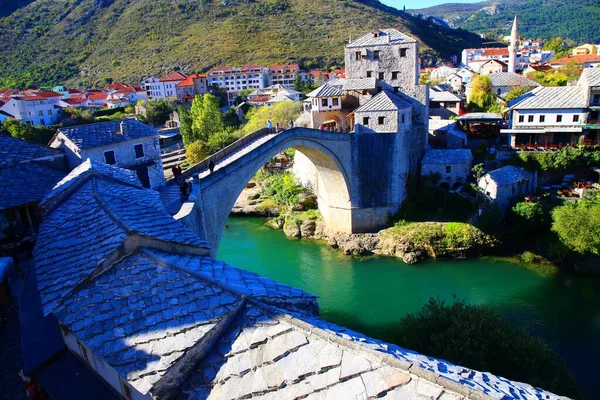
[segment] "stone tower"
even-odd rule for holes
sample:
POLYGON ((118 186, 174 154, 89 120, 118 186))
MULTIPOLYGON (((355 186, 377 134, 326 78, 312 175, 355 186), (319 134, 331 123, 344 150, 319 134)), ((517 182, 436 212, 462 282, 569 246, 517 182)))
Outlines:
POLYGON ((512 25, 511 36, 511 42, 509 48, 509 55, 508 72, 516 72, 516 54, 518 50, 519 40, 517 24, 517 17, 516 14, 512 25))

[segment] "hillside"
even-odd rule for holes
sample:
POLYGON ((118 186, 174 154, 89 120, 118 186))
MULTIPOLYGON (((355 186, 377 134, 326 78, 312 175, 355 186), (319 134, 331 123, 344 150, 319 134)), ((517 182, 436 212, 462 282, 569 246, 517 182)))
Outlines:
POLYGON ((184 71, 203 71, 223 64, 296 62, 306 67, 323 67, 343 64, 343 46, 347 41, 378 27, 393 27, 421 39, 426 56, 459 54, 462 48, 477 45, 480 41, 479 36, 463 31, 449 30, 385 6, 376 1, 330 0, 40 0, 36 1, 0 20, 0 87, 63 83, 90 85, 104 84, 106 79, 135 81, 152 74, 159 74, 179 68, 184 71))
POLYGON ((519 29, 522 36, 530 38, 541 38, 548 39, 556 37, 571 39, 578 43, 600 43, 600 6, 597 0, 493 0, 476 3, 466 4, 458 4, 450 3, 417 10, 407 10, 413 14, 419 14, 440 18, 447 22, 450 26, 488 35, 494 39, 509 34, 511 23, 516 14, 519 19, 519 29))

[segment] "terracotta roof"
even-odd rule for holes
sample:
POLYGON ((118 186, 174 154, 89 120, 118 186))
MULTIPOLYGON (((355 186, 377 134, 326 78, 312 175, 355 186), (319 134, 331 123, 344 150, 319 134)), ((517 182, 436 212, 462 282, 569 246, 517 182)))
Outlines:
POLYGON ((482 55, 483 56, 505 55, 507 55, 509 54, 508 48, 488 48, 490 49, 485 49, 482 55))
POLYGON ((125 87, 123 88, 118 90, 114 93, 135 93, 135 89, 131 87, 125 87))
POLYGON ((269 70, 290 69, 295 69, 295 70, 299 69, 299 68, 298 64, 291 64, 289 65, 277 65, 269 67, 269 70))
POLYGON ((210 73, 215 72, 221 72, 230 71, 234 69, 236 67, 232 66, 223 66, 225 67, 220 67, 212 69, 210 72, 210 73))
POLYGON ((168 74, 160 78, 159 81, 162 82, 181 81, 187 78, 187 75, 177 71, 168 74))
POLYGON ((129 87, 129 85, 127 85, 121 82, 114 82, 108 86, 108 89, 113 90, 123 89, 129 87))
POLYGON ((556 60, 552 61, 551 64, 565 64, 571 62, 578 64, 590 62, 600 62, 600 55, 590 54, 585 54, 587 55, 582 55, 570 56, 566 57, 556 60))
POLYGON ((101 93, 101 92, 99 93, 89 93, 87 97, 91 100, 104 100, 106 99, 108 95, 105 93, 101 93))
POLYGON ((247 100, 249 103, 253 103, 266 102, 270 100, 272 98, 269 96, 257 96, 247 100))
POLYGON ((536 71, 541 72, 545 72, 553 69, 550 65, 546 64, 540 64, 542 65, 534 64, 530 64, 529 67, 536 71))
POLYGON ((203 74, 193 74, 191 75, 190 75, 184 80, 178 84, 177 83, 177 87, 192 86, 194 85, 194 80, 197 79, 205 78, 207 76, 203 74))
POLYGON ((71 98, 63 100, 65 103, 73 105, 87 102, 87 99, 78 97, 80 98, 71 98))

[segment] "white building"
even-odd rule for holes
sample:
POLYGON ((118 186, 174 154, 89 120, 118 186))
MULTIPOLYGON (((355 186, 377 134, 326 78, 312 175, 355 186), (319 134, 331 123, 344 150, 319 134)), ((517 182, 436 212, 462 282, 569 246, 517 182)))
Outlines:
POLYGON ((88 159, 98 163, 113 165, 135 171, 140 181, 144 187, 156 188, 162 184, 164 179, 159 142, 159 132, 134 119, 129 119, 59 129, 49 144, 49 147, 64 149, 69 168, 73 169, 88 159))
POLYGON ((586 88, 578 86, 554 87, 538 87, 509 103, 510 108, 508 121, 509 129, 504 129, 500 132, 508 134, 509 146, 514 148, 544 146, 562 146, 577 143, 582 133, 582 128, 587 119, 586 88))
POLYGON ((427 149, 421 163, 421 176, 428 176, 434 174, 439 174, 440 178, 438 185, 454 189, 458 186, 467 182, 468 178, 471 173, 472 153, 470 149, 427 149))
POLYGON ((459 69, 446 66, 441 66, 431 71, 429 79, 432 80, 443 80, 450 75, 457 73, 455 72, 459 69))
POLYGON ((28 91, 21 94, 12 95, 0 108, 0 110, 17 120, 35 126, 41 125, 44 126, 53 125, 57 123, 62 115, 62 110, 61 103, 62 95, 58 93, 50 91, 38 90, 40 91, 28 91))
POLYGON ((263 89, 267 86, 268 80, 268 68, 256 65, 245 65, 241 67, 229 66, 213 69, 208 74, 208 85, 211 86, 215 85, 221 88, 227 92, 229 102, 232 104, 240 91, 250 89, 263 89))
POLYGON ((175 98, 177 94, 176 86, 187 78, 187 74, 176 71, 159 78, 151 77, 146 79, 141 82, 141 86, 145 89, 149 98, 156 99, 175 98))
POLYGON ((268 71, 268 75, 269 85, 281 85, 285 87, 292 87, 296 78, 299 73, 299 66, 296 64, 292 64, 290 65, 278 65, 269 67, 268 71))
POLYGON ((513 198, 530 194, 534 192, 536 188, 535 175, 525 169, 513 166, 506 166, 490 172, 479 179, 478 184, 482 191, 491 201, 499 206, 502 211, 505 211, 513 198))

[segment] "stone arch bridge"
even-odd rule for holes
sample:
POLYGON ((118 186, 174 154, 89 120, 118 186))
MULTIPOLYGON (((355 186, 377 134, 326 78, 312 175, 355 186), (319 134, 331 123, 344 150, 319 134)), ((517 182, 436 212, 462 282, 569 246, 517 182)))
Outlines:
POLYGON ((310 161, 316 173, 316 184, 313 188, 317 194, 319 209, 325 221, 328 230, 350 233, 368 232, 380 229, 385 225, 389 214, 396 212, 405 196, 405 184, 408 174, 408 153, 401 134, 356 133, 344 133, 324 131, 306 128, 294 128, 275 134, 263 129, 246 136, 210 157, 216 165, 212 174, 208 170, 209 158, 184 172, 184 178, 194 177, 192 195, 187 202, 181 203, 177 187, 173 181, 168 181, 161 194, 164 203, 172 214, 209 243, 216 254, 220 238, 233 205, 245 186, 262 166, 278 153, 289 148, 294 148, 310 161))

